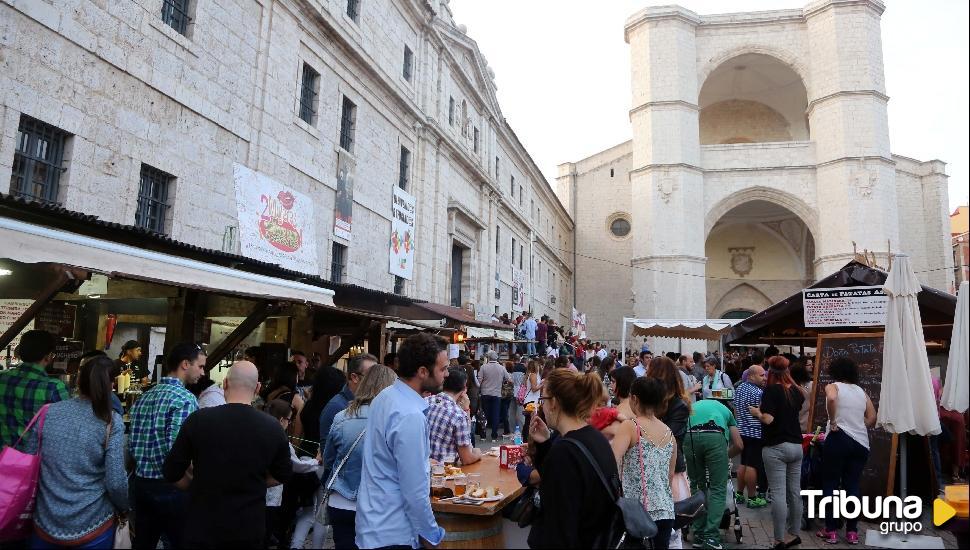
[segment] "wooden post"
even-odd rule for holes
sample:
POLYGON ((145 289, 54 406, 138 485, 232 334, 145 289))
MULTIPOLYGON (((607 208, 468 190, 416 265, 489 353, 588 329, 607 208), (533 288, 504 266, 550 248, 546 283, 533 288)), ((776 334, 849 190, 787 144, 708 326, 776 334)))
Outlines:
POLYGON ((65 290, 73 291, 89 276, 89 272, 82 270, 70 268, 58 264, 51 266, 55 278, 40 292, 35 300, 7 330, 0 336, 0 349, 6 348, 13 340, 36 316, 42 308, 49 304, 56 294, 65 290))
POLYGON ((235 328, 224 340, 208 352, 205 367, 207 372, 216 365, 266 319, 271 316, 278 314, 284 306, 276 302, 259 302, 253 310, 240 325, 235 328))
POLYGON ((323 361, 324 366, 332 366, 367 334, 371 330, 375 327, 379 327, 380 323, 376 321, 365 321, 357 331, 346 337, 341 336, 341 344, 337 350, 323 361))

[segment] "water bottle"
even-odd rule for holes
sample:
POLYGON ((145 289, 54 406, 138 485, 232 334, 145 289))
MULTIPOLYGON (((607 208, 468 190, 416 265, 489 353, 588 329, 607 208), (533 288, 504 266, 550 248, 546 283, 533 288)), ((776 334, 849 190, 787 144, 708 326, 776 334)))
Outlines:
POLYGON ((522 445, 521 427, 518 425, 516 425, 514 434, 513 439, 513 443, 516 445, 522 445))

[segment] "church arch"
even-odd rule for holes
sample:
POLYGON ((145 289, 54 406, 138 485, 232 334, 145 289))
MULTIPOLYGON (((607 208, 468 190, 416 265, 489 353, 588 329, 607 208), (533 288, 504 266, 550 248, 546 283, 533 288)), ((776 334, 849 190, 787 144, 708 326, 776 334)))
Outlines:
POLYGON ((789 210, 799 218, 808 228, 813 237, 818 234, 818 217, 816 211, 799 197, 781 190, 760 186, 743 189, 725 197, 709 208, 705 216, 705 227, 704 238, 707 239, 716 223, 726 214, 734 208, 751 201, 761 200, 776 204, 789 210))
POLYGON ((740 283, 728 291, 720 298, 715 306, 710 311, 712 318, 724 318, 728 313, 736 311, 751 311, 756 312, 761 311, 771 306, 772 302, 764 293, 747 283, 740 283))
POLYGON ((788 66, 799 76, 806 88, 810 90, 810 72, 797 55, 786 50, 766 45, 744 45, 723 51, 711 58, 700 70, 697 82, 704 84, 712 72, 729 60, 748 54, 756 54, 771 57, 788 66))

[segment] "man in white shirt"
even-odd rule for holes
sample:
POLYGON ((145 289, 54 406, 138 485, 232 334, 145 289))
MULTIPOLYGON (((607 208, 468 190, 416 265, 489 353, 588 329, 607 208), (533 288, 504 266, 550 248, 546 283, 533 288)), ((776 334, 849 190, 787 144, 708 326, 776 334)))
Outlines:
POLYGON ((600 347, 600 343, 595 343, 598 348, 596 355, 599 357, 601 361, 605 360, 608 354, 608 352, 604 345, 604 347, 600 347))
POLYGON ((643 377, 648 373, 650 362, 652 361, 653 357, 652 353, 648 351, 641 351, 640 356, 640 361, 638 365, 634 367, 634 371, 638 377, 643 377))

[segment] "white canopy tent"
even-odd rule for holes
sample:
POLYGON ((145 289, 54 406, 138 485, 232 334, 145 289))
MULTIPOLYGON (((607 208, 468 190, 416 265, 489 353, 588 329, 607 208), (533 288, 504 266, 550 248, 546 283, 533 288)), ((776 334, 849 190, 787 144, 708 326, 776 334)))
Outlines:
POLYGON ((625 363, 626 338, 628 325, 633 324, 633 336, 649 336, 684 339, 691 339, 715 341, 719 342, 720 355, 723 361, 723 349, 722 336, 729 332, 733 326, 744 319, 651 319, 623 318, 621 342, 622 359, 625 363))

